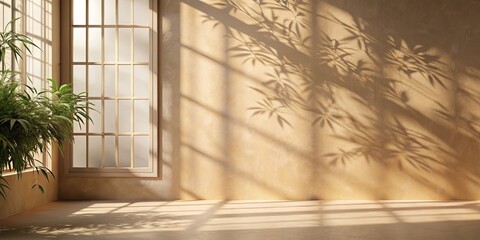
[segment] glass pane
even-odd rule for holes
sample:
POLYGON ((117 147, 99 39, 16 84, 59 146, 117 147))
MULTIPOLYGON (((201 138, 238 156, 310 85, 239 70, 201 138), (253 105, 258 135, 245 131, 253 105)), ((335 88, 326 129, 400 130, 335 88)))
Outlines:
POLYGON ((148 167, 149 165, 149 137, 147 136, 137 136, 135 137, 134 138, 134 167, 148 167))
POLYGON ((105 130, 103 130, 107 133, 115 133, 115 100, 105 100, 104 105, 105 103, 104 116, 105 126, 105 130))
MULTIPOLYGON (((44 10, 41 5, 42 4, 29 4, 25 7, 27 7, 28 16, 32 17, 34 19, 40 19, 42 18, 42 14, 44 10)), ((34 3, 33 1, 32 3, 34 3)))
POLYGON ((101 136, 89 136, 89 148, 88 152, 89 162, 89 167, 101 167, 102 151, 102 140, 101 136))
POLYGON ((149 29, 143 29, 145 28, 139 29, 138 28, 134 30, 134 45, 135 43, 134 50, 134 61, 137 62, 148 62, 149 60, 150 49, 149 46, 149 29))
POLYGON ((94 104, 93 108, 95 109, 89 111, 89 115, 93 121, 89 122, 89 132, 94 133, 101 133, 102 131, 102 109, 101 100, 90 100, 91 103, 94 104))
POLYGON ((31 86, 36 89, 42 89, 43 87, 42 79, 41 79, 37 77, 30 76, 30 83, 27 85, 31 86))
POLYGON ((129 100, 119 100, 119 132, 128 133, 132 132, 131 131, 131 101, 129 100))
POLYGON ((116 8, 115 3, 117 1, 113 0, 105 0, 104 5, 104 12, 105 16, 104 23, 107 25, 112 25, 116 24, 115 16, 116 16, 115 10, 116 8))
POLYGON ((91 65, 90 67, 89 65, 88 80, 88 91, 89 97, 100 97, 102 92, 102 70, 100 65, 91 65))
POLYGON ((148 26, 149 24, 150 13, 149 8, 149 1, 147 0, 135 0, 134 3, 134 23, 135 25, 139 25, 148 26))
POLYGON ((73 167, 86 167, 86 137, 84 136, 75 136, 74 138, 73 151, 73 167))
POLYGON ((116 53, 115 49, 116 37, 115 29, 111 28, 105 28, 104 33, 105 40, 104 51, 105 61, 108 62, 115 62, 116 60, 116 53))
POLYGON ((119 24, 124 25, 130 25, 131 23, 131 0, 118 0, 119 8, 118 6, 119 20, 119 24))
POLYGON ((105 75, 104 82, 105 80, 104 89, 104 93, 105 97, 115 97, 115 66, 109 65, 107 65, 103 68, 105 68, 105 75))
POLYGON ((84 65, 74 65, 73 68, 73 89, 74 93, 78 93, 85 92, 86 90, 86 66, 84 65))
POLYGON ((101 29, 99 28, 90 28, 89 31, 89 37, 88 35, 89 41, 89 47, 88 45, 89 54, 88 59, 89 57, 89 62, 100 62, 102 59, 102 43, 101 38, 102 40, 101 29))
POLYGON ((118 38, 119 44, 119 61, 122 62, 131 62, 131 29, 119 29, 119 40, 118 38))
POLYGON ((149 66, 147 65, 137 65, 135 66, 134 67, 134 96, 137 97, 149 97, 149 88, 150 90, 149 84, 149 80, 150 76, 149 71, 149 66))
POLYGON ((27 56, 26 67, 27 73, 29 77, 35 77, 42 78, 42 68, 44 65, 44 63, 38 59, 36 59, 33 57, 27 56))
MULTIPOLYGON (((48 27, 50 28, 46 28, 45 31, 45 35, 47 39, 53 39, 52 28, 53 27, 48 27)), ((51 45, 47 45, 45 46, 52 47, 52 45, 51 45)), ((46 20, 49 21, 51 23, 52 21, 50 20, 46 20)), ((48 55, 51 56, 51 55, 52 54, 48 55)))
POLYGON ((131 167, 131 140, 130 142, 131 137, 127 136, 120 136, 119 139, 119 167, 131 167))
POLYGON ((116 166, 115 161, 115 137, 113 136, 105 136, 104 157, 104 167, 114 167, 116 166))
POLYGON ((119 66, 118 79, 118 96, 121 97, 127 97, 131 96, 131 66, 125 65, 121 65, 123 66, 119 66))
POLYGON ((42 9, 36 4, 29 4, 29 9, 27 6, 27 12, 25 16, 26 16, 27 20, 27 24, 26 26, 27 32, 33 34, 33 35, 42 36, 42 21, 41 23, 42 15, 42 9))
POLYGON ((134 103, 134 131, 137 132, 149 132, 149 101, 147 100, 135 100, 134 103))
POLYGON ((74 127, 73 130, 74 133, 85 133, 86 131, 86 125, 84 124, 79 124, 75 122, 73 126, 74 127))
POLYGON ((11 66, 12 58, 10 51, 7 51, 5 55, 5 61, 7 68, 12 69, 12 68, 14 69, 18 69, 18 67, 17 66, 13 67, 11 66))
MULTIPOLYGON (((89 13, 88 11, 89 19, 89 25, 99 25, 101 24, 102 10, 101 6, 102 2, 101 0, 90 0, 88 4, 89 4, 89 13)), ((76 10, 75 8, 74 13, 76 10)))
MULTIPOLYGON (((6 24, 12 19, 11 14, 11 7, 8 5, 0 4, 0 12, 2 12, 2 15, 0 15, 0 28, 3 30, 6 24)), ((0 2, 4 2, 2 1, 0 1, 0 2)))
MULTIPOLYGON (((46 76, 50 76, 54 75, 52 73, 53 68, 52 66, 53 61, 51 57, 52 55, 53 57, 52 46, 49 44, 43 44, 44 48, 43 50, 45 54, 44 61, 43 65, 44 64, 47 64, 46 69, 46 76)), ((51 39, 50 37, 49 39, 51 39)))
POLYGON ((73 24, 76 25, 85 25, 86 23, 86 0, 74 0, 73 3, 73 7, 74 11, 72 11, 73 13, 73 24))
POLYGON ((73 31, 73 61, 76 62, 85 62, 86 60, 86 29, 84 28, 74 28, 73 31))

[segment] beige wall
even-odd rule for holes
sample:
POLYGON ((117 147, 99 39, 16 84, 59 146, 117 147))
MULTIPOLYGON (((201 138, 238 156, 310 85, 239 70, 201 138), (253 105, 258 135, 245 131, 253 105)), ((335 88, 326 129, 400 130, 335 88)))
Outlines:
POLYGON ((474 0, 448 1, 366 1, 344 0, 320 1, 285 1, 197 0, 161 1, 162 34, 160 59, 162 100, 161 147, 162 177, 158 179, 112 178, 82 178, 60 177, 60 198, 65 199, 480 199, 479 128, 480 77, 479 58, 480 23, 478 15, 480 5, 474 0))
POLYGON ((8 182, 10 190, 6 190, 7 199, 0 199, 2 201, 0 207, 0 219, 31 209, 56 200, 58 194, 57 190, 58 186, 58 182, 55 180, 45 181, 43 177, 30 171, 26 173, 25 172, 19 180, 16 175, 5 176, 5 178, 8 182), (33 183, 38 181, 44 187, 45 193, 40 192, 38 189, 32 189, 33 183))
MULTIPOLYGON (((46 81, 46 77, 51 77, 57 80, 60 78, 59 71, 60 60, 59 51, 60 33, 59 35, 59 0, 51 0, 33 1, 27 0, 16 2, 23 11, 20 21, 24 21, 24 32, 43 50, 35 49, 32 54, 25 57, 23 62, 25 71, 29 79, 29 82, 38 88, 44 86, 46 81), (42 9, 47 9, 47 13, 43 13, 42 9), (34 18, 39 21, 33 21, 34 18)), ((32 171, 23 172, 21 179, 15 174, 7 174, 5 177, 9 185, 10 190, 6 190, 7 199, 0 199, 0 219, 56 200, 58 196, 58 180, 50 178, 48 182, 43 176, 32 171), (44 193, 40 192, 37 188, 32 189, 33 184, 40 183, 46 192, 44 193)), ((58 179, 58 157, 59 153, 54 148, 51 152, 51 157, 47 161, 47 165, 58 179)))

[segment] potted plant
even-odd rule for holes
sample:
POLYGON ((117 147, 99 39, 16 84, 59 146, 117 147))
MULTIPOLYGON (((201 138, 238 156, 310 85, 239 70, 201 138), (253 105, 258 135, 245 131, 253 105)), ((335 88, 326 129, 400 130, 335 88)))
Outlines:
MULTIPOLYGON (((89 106, 84 93, 77 94, 73 93, 71 84, 58 85, 54 80, 48 79, 52 88, 39 90, 22 83, 18 78, 19 74, 7 68, 5 55, 10 51, 12 58, 16 60, 21 59, 24 51, 31 53, 30 48, 38 48, 28 36, 8 30, 8 26, 18 20, 16 19, 8 24, 0 35, 0 59, 1 63, 0 82, 0 197, 6 198, 6 189, 10 188, 2 174, 6 171, 14 171, 20 178, 23 171, 32 168, 37 175, 45 177, 48 181, 49 176, 54 176, 51 170, 44 166, 42 162, 36 159, 36 153, 48 151, 48 144, 56 144, 61 147, 62 143, 73 141, 73 123, 83 124, 86 120, 91 120, 87 113, 89 106)), ((44 188, 36 182, 31 188, 37 188, 43 192, 44 188)))

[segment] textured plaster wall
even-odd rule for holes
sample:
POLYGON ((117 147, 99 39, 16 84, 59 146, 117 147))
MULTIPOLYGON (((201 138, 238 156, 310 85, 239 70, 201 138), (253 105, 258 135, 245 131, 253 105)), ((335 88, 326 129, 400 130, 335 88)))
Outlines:
POLYGON ((365 1, 343 0, 328 1, 276 0, 174 0, 161 2, 162 37, 160 58, 162 103, 161 147, 162 177, 158 179, 108 178, 61 178, 60 197, 67 199, 117 198, 126 199, 480 199, 479 135, 480 67, 480 34, 479 3, 474 0, 446 1, 365 1))
POLYGON ((0 219, 31 209, 56 200, 58 194, 57 189, 58 183, 56 180, 47 182, 40 177, 32 172, 26 172, 19 180, 16 175, 7 176, 4 178, 8 181, 10 190, 6 191, 7 196, 5 200, 2 197, 0 207, 0 219), (32 189, 32 184, 40 179, 39 183, 45 188, 45 194, 36 189, 32 189))

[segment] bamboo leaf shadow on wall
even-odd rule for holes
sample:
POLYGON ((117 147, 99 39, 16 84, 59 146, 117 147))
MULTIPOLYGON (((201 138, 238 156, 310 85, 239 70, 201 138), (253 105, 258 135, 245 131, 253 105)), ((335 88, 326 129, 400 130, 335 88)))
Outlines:
MULTIPOLYGON (((346 143, 322 156, 331 165, 345 165, 352 161, 361 159, 368 162, 388 162, 395 161, 399 168, 410 167, 416 170, 430 172, 448 168, 448 162, 436 156, 443 155, 457 160, 476 153, 462 151, 462 147, 444 139, 449 136, 476 143, 480 132, 479 117, 476 111, 466 111, 460 103, 478 104, 480 100, 479 70, 465 71, 470 69, 466 52, 454 54, 444 51, 446 41, 457 47, 459 41, 472 45, 472 39, 480 39, 480 28, 477 14, 470 14, 474 19, 462 21, 458 13, 466 9, 480 10, 480 5, 473 1, 462 1, 456 5, 443 0, 439 3, 416 3, 405 1, 384 3, 380 1, 369 1, 364 8, 354 1, 322 1, 322 8, 313 9, 312 5, 319 5, 320 1, 253 0, 249 1, 229 0, 210 0, 209 4, 226 12, 232 17, 244 21, 256 34, 247 34, 226 24, 226 38, 234 44, 228 51, 230 57, 241 60, 242 65, 264 70, 262 82, 248 86, 259 96, 256 104, 246 109, 255 118, 269 118, 282 129, 295 127, 291 120, 300 115, 309 114, 312 127, 329 133, 337 140, 346 143), (414 16, 425 16, 420 11, 424 4, 431 7, 426 13, 432 20, 404 19, 395 19, 385 22, 388 16, 412 11, 414 16), (476 80, 467 84, 454 77, 460 70, 467 78, 476 80), (448 32, 452 27, 459 36, 468 36, 468 40, 457 40, 448 32), (422 24, 413 25, 408 21, 416 21, 422 24), (448 26, 444 31, 437 26, 448 26), (348 9, 361 9, 352 13, 348 9)), ((204 13, 203 24, 215 28, 222 26, 223 21, 204 13)))

